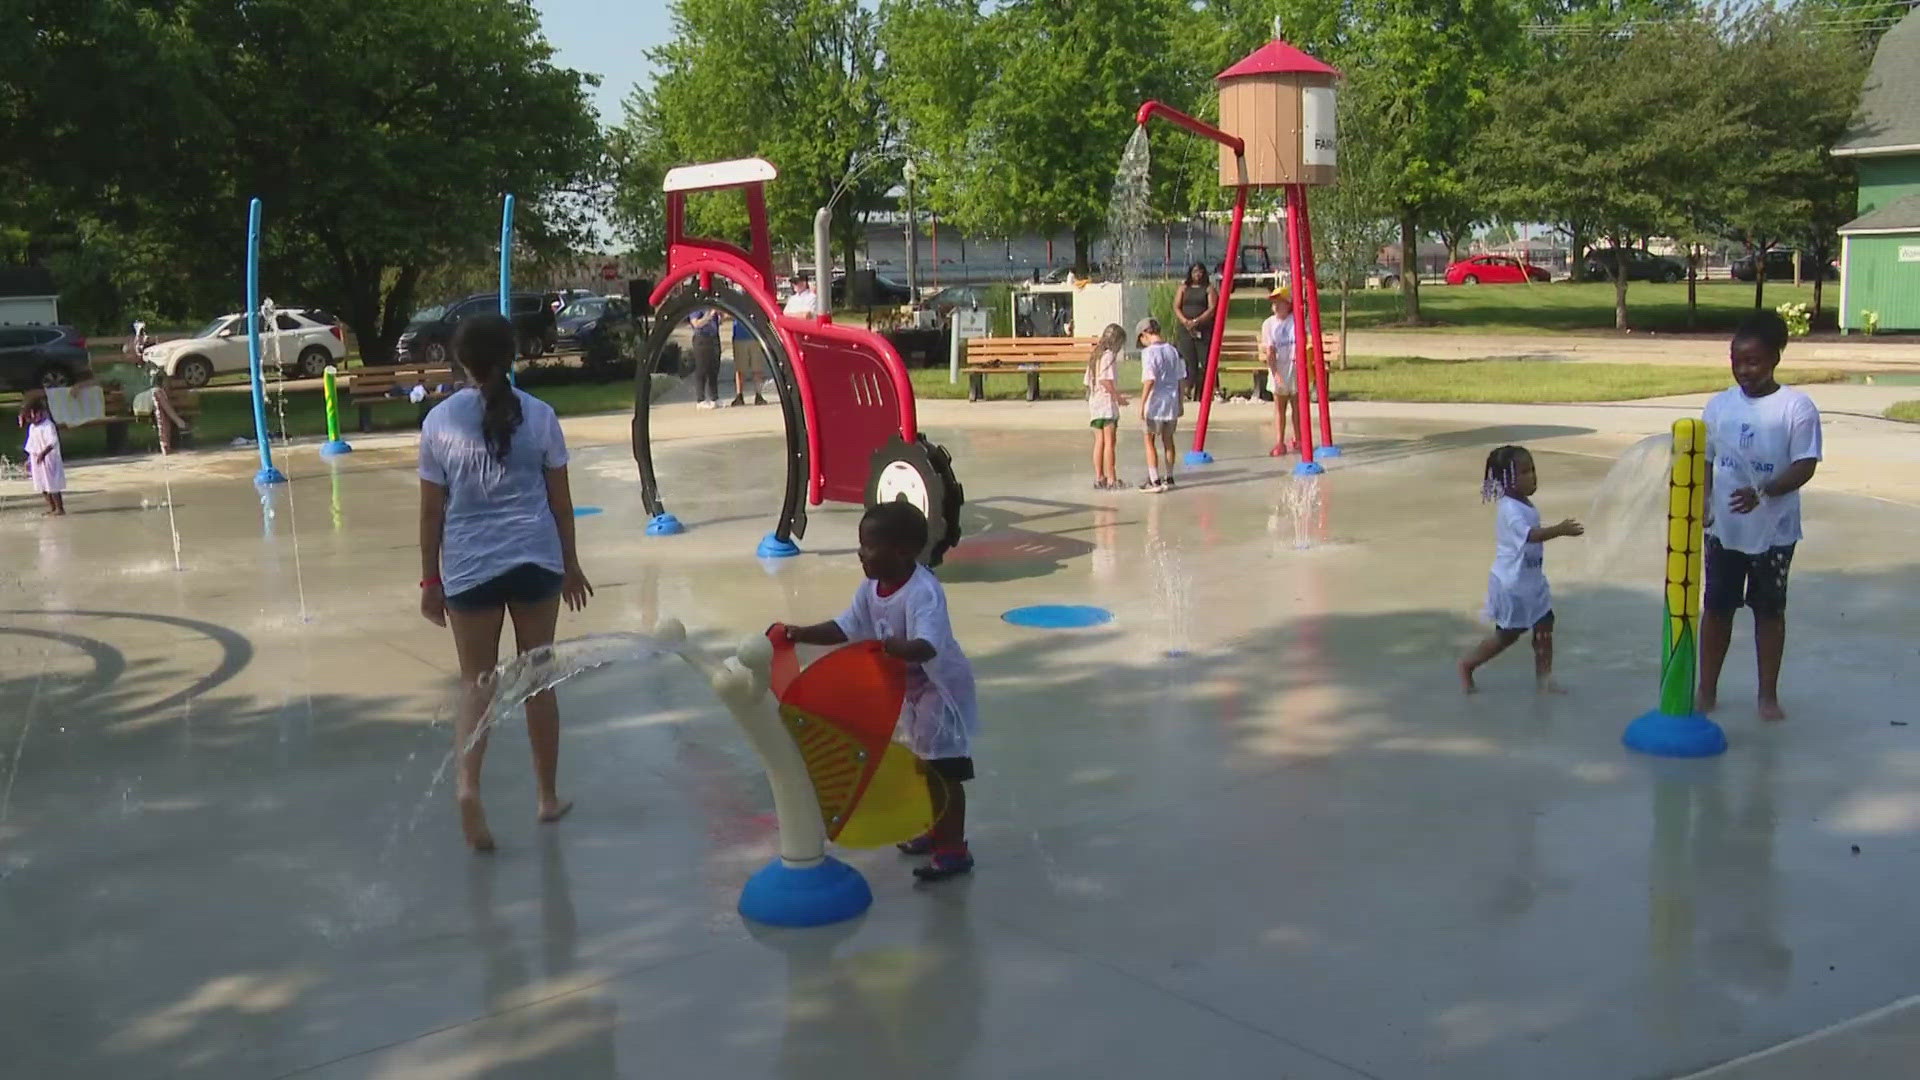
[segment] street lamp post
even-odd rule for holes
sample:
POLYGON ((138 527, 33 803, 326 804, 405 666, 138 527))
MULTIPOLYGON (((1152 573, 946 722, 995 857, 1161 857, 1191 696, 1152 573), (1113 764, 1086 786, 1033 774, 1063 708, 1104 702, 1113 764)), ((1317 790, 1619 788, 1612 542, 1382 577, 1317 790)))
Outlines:
POLYGON ((914 306, 918 307, 919 297, 917 242, 917 225, 914 203, 914 187, 918 172, 915 162, 910 157, 903 166, 905 187, 906 225, 905 229, 907 282, 914 306))

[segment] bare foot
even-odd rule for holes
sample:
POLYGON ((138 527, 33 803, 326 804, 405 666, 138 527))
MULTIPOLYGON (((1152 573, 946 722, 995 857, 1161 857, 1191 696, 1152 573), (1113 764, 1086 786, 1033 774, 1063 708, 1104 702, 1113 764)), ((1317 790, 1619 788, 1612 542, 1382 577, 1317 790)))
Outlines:
POLYGON ((1696 711, 1704 715, 1713 712, 1717 707, 1717 692, 1703 689, 1696 692, 1696 711))
POLYGON ((462 830, 466 840, 474 851, 483 853, 495 851, 495 843, 486 823, 483 806, 477 794, 458 795, 456 799, 460 814, 462 830))
POLYGON ((1776 722, 1785 720, 1787 716, 1777 699, 1760 699, 1758 706, 1759 715, 1762 720, 1776 722))
POLYGON ((1461 682, 1462 692, 1469 695, 1478 692, 1473 676, 1473 668, 1463 660, 1456 666, 1461 682))
POLYGON ((572 800, 556 800, 549 803, 543 803, 538 810, 538 820, 543 823, 557 822, 566 816, 573 808, 574 804, 572 800))
POLYGON ((1565 695, 1569 692, 1563 685, 1549 678, 1537 681, 1537 692, 1541 694, 1565 695))

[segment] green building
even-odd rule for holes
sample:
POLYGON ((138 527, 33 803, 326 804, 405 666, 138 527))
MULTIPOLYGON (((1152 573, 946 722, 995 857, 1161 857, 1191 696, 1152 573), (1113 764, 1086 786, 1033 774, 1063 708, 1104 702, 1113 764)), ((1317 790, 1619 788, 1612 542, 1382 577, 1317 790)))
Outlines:
POLYGON ((1887 32, 1879 42, 1863 91, 1860 120, 1831 153, 1852 158, 1857 166, 1859 216, 1842 227, 1840 325, 1844 333, 1865 328, 1865 311, 1876 313, 1881 331, 1920 331, 1920 11, 1918 7, 1887 32))

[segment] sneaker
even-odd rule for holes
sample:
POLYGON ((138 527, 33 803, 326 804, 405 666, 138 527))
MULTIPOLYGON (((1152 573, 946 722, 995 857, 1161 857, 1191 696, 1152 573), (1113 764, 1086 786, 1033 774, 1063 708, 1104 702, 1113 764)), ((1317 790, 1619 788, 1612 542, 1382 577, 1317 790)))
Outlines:
POLYGON ((745 405, 744 396, 737 394, 735 398, 729 403, 729 407, 741 407, 745 405))
POLYGON ((917 879, 930 882, 942 880, 970 872, 974 868, 975 862, 969 851, 964 847, 956 851, 935 853, 927 865, 915 868, 912 872, 917 879))
POLYGON ((1158 493, 1162 490, 1158 481, 1149 479, 1138 485, 1137 490, 1144 493, 1158 493))
POLYGON ((752 403, 756 406, 764 406, 768 404, 767 400, 760 394, 757 392, 752 403))
POLYGON ((1173 477, 1170 476, 1162 479, 1159 483, 1160 491, 1168 491, 1173 490, 1176 485, 1173 477))
POLYGON ((933 840, 930 834, 924 834, 913 839, 895 845, 901 853, 912 856, 923 856, 931 854, 934 848, 933 840))

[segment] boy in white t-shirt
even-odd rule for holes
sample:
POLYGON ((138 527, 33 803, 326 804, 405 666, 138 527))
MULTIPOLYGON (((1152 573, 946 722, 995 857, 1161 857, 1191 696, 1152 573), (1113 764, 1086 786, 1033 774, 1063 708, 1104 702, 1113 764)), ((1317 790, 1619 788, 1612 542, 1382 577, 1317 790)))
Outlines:
POLYGON ((1147 478, 1138 489, 1144 492, 1166 492, 1174 487, 1175 456, 1174 441, 1178 418, 1182 415, 1187 375, 1184 361, 1177 348, 1165 341, 1156 318, 1145 318, 1136 325, 1136 342, 1142 349, 1142 385, 1140 405, 1144 431, 1147 471, 1147 478))
POLYGON ((1288 452, 1288 415, 1295 402, 1296 334, 1295 320, 1289 292, 1284 285, 1273 290, 1269 295, 1272 313, 1262 324, 1259 341, 1260 356, 1268 372, 1268 384, 1274 400, 1277 436, 1269 456, 1279 457, 1288 452))
POLYGON ((908 663, 907 689, 896 736, 921 760, 935 808, 945 808, 927 835, 898 846, 909 855, 932 855, 929 863, 913 870, 917 879, 933 881, 969 872, 974 864, 965 836, 966 799, 963 783, 975 777, 970 744, 978 725, 974 677, 970 663, 954 638, 941 583, 917 558, 929 540, 926 516, 904 500, 869 507, 859 525, 859 557, 865 577, 847 611, 834 620, 808 626, 778 625, 777 630, 795 643, 828 646, 854 641, 879 640, 887 654, 908 663))
POLYGON ((1708 482, 1708 513, 1698 706, 1704 713, 1716 707, 1718 679, 1729 647, 1734 612, 1743 605, 1753 610, 1759 685, 1758 706, 1762 719, 1779 721, 1786 717, 1778 699, 1778 678, 1784 652, 1788 577, 1795 546, 1802 536, 1799 489, 1812 479, 1823 451, 1819 411, 1805 393, 1779 384, 1773 376, 1789 336, 1784 320, 1773 311, 1759 311, 1744 321, 1734 334, 1730 347, 1732 371, 1737 384, 1710 399, 1704 413, 1711 464, 1708 482))

